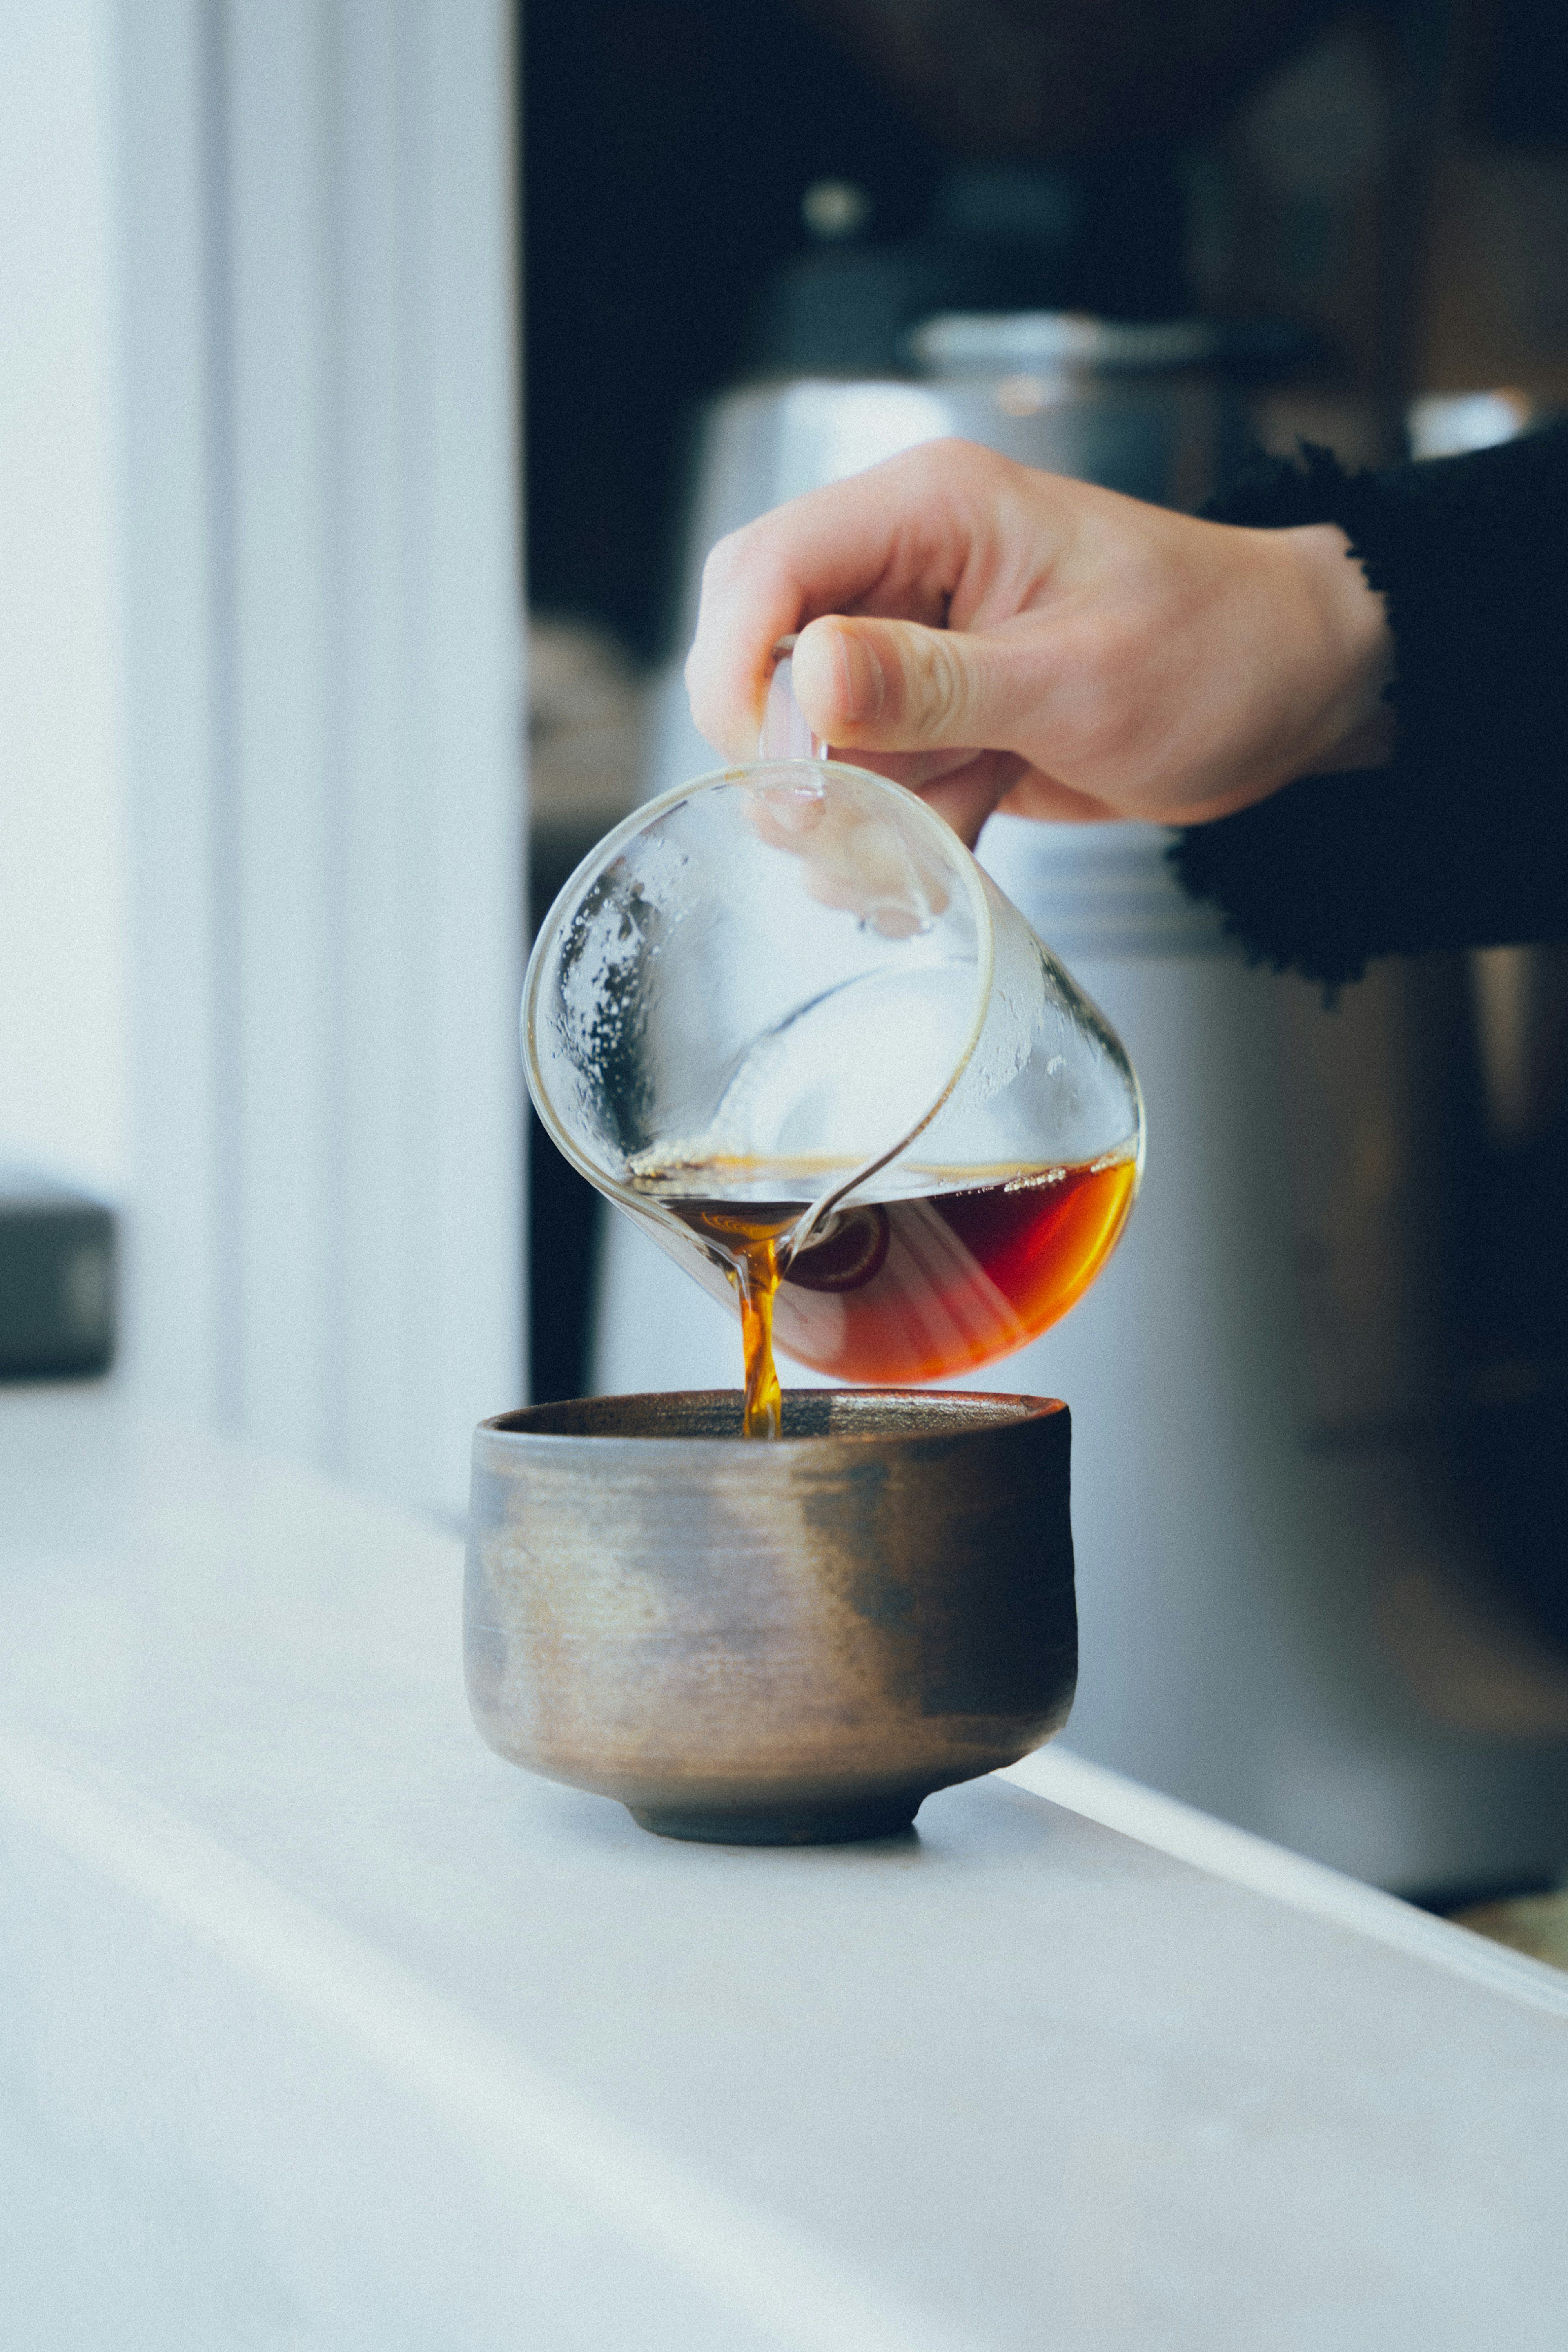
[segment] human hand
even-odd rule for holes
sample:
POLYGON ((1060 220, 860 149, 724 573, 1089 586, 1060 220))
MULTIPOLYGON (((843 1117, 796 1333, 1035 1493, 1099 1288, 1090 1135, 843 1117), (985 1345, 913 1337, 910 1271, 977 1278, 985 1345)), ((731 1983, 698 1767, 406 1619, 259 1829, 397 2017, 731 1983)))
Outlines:
POLYGON ((687 681, 696 724, 727 756, 753 758, 777 641, 795 632, 794 691, 814 734, 851 759, 917 789, 971 844, 993 808, 1052 819, 1140 818, 1169 824, 1202 822, 1260 800, 1297 776, 1375 763, 1389 756, 1392 719, 1381 697, 1393 663, 1385 612, 1333 525, 1267 531, 1207 522, 1011 462, 970 443, 934 442, 787 504, 720 542, 708 558, 687 681))

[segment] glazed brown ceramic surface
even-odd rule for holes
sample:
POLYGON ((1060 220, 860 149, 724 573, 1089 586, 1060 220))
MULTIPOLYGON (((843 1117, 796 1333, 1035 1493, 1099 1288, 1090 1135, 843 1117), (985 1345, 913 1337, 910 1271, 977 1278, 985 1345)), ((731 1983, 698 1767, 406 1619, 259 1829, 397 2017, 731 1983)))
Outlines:
POLYGON ((907 1828, 925 1794, 1019 1759, 1065 1721, 1076 1680, 1076 1628, 1069 1501, 1070 1414, 1061 1403, 1026 1397, 894 1391, 805 1391, 785 1396, 783 1437, 772 1443, 741 1439, 739 1392, 639 1395, 537 1407, 484 1423, 476 1433, 465 1605, 465 1668, 475 1720, 492 1748, 531 1770, 623 1801, 644 1826, 674 1835, 754 1843, 879 1836, 907 1828))

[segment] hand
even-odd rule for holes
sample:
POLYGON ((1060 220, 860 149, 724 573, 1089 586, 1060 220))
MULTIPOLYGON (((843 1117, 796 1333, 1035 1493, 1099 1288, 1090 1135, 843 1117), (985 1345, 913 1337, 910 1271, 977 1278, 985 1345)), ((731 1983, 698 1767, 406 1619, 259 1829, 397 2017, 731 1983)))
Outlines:
POLYGON ((687 681, 695 722, 727 757, 753 758, 777 640, 796 631, 794 691, 815 734, 848 758, 919 790, 971 844, 993 808, 1058 820, 1137 818, 1170 824, 1203 822, 1261 799, 1297 776, 1381 762, 1390 755, 1393 720, 1382 695, 1393 661, 1385 614, 1336 527, 1252 530, 1203 521, 1010 462, 970 443, 931 443, 784 506, 720 542, 708 557, 687 681))

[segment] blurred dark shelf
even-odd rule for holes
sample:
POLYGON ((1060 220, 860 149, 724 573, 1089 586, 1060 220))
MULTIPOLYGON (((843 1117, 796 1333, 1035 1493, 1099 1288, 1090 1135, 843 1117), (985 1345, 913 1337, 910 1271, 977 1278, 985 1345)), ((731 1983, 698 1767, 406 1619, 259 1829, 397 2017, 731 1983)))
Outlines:
POLYGON ((116 1240, 114 1217, 106 1206, 47 1179, 16 1171, 0 1172, 0 1381, 98 1376, 110 1370, 115 1348, 116 1240))

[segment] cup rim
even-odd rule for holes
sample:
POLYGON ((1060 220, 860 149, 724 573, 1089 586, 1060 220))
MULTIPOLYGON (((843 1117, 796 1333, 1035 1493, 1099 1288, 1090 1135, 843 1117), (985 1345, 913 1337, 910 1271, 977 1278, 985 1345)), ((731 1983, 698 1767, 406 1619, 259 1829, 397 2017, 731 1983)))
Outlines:
POLYGON ((802 1451, 902 1446, 1002 1434, 1071 1417, 1065 1400, 1020 1392, 928 1390, 912 1386, 785 1389, 785 1421, 792 1400, 864 1400, 868 1403, 902 1402, 919 1411, 923 1425, 788 1432, 769 1439, 745 1439, 739 1432, 744 1393, 739 1389, 639 1392, 559 1401, 516 1408, 479 1422, 475 1437, 518 1453, 545 1446, 596 1450, 613 1444, 643 1448, 697 1448, 730 1461, 755 1459, 759 1465, 800 1457, 802 1451), (574 1430, 542 1426, 549 1415, 617 1406, 646 1408, 651 1413, 673 1402, 734 1411, 736 1430, 724 1435, 670 1433, 634 1429, 574 1430))
POLYGON ((536 1043, 538 1001, 548 955, 570 906, 576 905, 588 883, 653 822, 695 794, 747 781, 760 771, 801 771, 815 779, 840 773, 895 798, 902 816, 923 827, 960 876, 970 899, 979 951, 978 975, 969 1034, 940 1091, 917 1121, 885 1151, 856 1168, 832 1192, 840 1199, 903 1154, 946 1105, 970 1062, 985 1025, 994 982, 996 950, 994 922, 979 866, 956 833, 912 791, 870 771, 840 760, 758 758, 705 773, 640 804, 606 833, 567 877, 539 926, 526 967, 520 1012, 521 1057, 529 1096, 549 1138, 572 1167, 613 1203, 665 1226, 685 1242, 692 1235, 653 1193, 639 1191, 601 1167, 579 1144, 558 1115, 540 1075, 536 1043))

